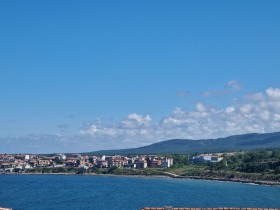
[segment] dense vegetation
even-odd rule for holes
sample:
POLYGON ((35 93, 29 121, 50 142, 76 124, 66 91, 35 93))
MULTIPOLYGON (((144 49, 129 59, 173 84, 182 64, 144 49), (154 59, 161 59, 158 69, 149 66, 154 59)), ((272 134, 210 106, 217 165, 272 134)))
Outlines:
POLYGON ((31 169, 27 169, 23 172, 28 173, 38 173, 42 174, 47 173, 45 174, 52 173, 60 173, 75 174, 79 173, 80 169, 81 170, 80 168, 72 167, 60 167, 54 168, 56 167, 39 167, 31 169))
POLYGON ((280 131, 275 133, 263 134, 249 134, 239 135, 216 139, 198 140, 174 139, 160 142, 146 146, 132 149, 114 150, 107 150, 99 151, 95 152, 85 153, 90 155, 94 154, 111 155, 118 154, 118 155, 141 154, 158 154, 162 153, 177 154, 181 154, 199 152, 197 153, 216 152, 243 151, 259 149, 265 149, 280 148, 280 131))
POLYGON ((230 155, 224 154, 224 159, 217 163, 198 163, 194 164, 186 160, 186 155, 173 155, 174 159, 174 166, 167 170, 170 172, 178 175, 185 176, 191 176, 212 177, 234 179, 264 180, 275 181, 280 181, 280 150, 263 150, 261 151, 256 151, 238 152, 230 155))

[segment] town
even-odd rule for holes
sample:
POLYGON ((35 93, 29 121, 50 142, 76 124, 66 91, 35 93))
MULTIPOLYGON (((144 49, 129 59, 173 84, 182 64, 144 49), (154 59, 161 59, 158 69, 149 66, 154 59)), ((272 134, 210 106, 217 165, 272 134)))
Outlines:
MULTIPOLYGON (((81 168, 85 171, 89 169, 94 167, 99 168, 113 168, 111 167, 120 168, 142 169, 149 168, 170 168, 173 164, 173 158, 165 156, 147 155, 140 155, 120 156, 122 155, 107 156, 103 155, 99 156, 92 156, 77 154, 66 154, 43 155, 23 154, 0 154, 0 173, 23 173, 35 168, 81 168)), ((217 155, 208 154, 206 155, 202 155, 191 157, 191 161, 195 163, 200 162, 218 162, 222 160, 222 157, 217 155)))
POLYGON ((83 168, 86 170, 93 167, 104 168, 110 168, 114 167, 121 168, 167 168, 173 166, 173 160, 172 158, 152 156, 119 156, 121 155, 107 156, 104 155, 100 156, 84 156, 80 154, 73 154, 69 155, 61 154, 57 154, 50 156, 44 156, 28 154, 18 154, 14 155, 8 154, 2 154, 0 157, 0 172, 5 173, 14 172, 18 172, 20 173, 30 169, 41 167, 74 167, 83 168))

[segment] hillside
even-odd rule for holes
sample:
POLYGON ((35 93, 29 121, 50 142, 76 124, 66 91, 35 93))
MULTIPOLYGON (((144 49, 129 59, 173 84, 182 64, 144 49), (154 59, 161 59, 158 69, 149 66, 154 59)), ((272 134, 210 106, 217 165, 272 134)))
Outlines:
POLYGON ((102 154, 109 155, 118 154, 122 155, 135 154, 151 154, 174 153, 182 154, 185 153, 190 153, 221 152, 233 151, 248 150, 259 149, 276 148, 280 148, 280 132, 274 132, 276 133, 260 134, 256 134, 258 133, 239 135, 231 136, 223 138, 202 140, 196 140, 176 139, 168 140, 145 146, 137 148, 126 149, 114 150, 106 150, 91 152, 87 154, 102 154))

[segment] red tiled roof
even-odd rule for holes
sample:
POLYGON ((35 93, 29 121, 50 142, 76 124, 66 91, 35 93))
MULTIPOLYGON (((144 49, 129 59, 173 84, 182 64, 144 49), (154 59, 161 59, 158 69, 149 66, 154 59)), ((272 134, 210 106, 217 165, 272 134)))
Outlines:
POLYGON ((3 163, 1 165, 7 166, 12 164, 9 163, 3 163))

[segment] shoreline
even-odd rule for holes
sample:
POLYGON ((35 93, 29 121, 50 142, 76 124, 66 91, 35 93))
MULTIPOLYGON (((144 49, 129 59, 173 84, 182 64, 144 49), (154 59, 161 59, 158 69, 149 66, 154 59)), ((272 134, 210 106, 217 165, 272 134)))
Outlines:
POLYGON ((231 179, 225 178, 209 177, 205 177, 187 176, 181 176, 177 177, 173 177, 171 178, 184 179, 202 180, 216 181, 223 182, 231 182, 235 183, 252 184, 259 185, 276 186, 280 186, 280 182, 274 181, 261 180, 255 181, 257 180, 241 179, 231 179))
POLYGON ((261 185, 276 186, 280 186, 280 182, 278 181, 259 180, 241 179, 236 179, 232 178, 232 179, 220 177, 210 177, 192 176, 181 176, 167 172, 164 172, 166 175, 172 178, 187 179, 204 180, 216 181, 225 182, 232 182, 237 183, 252 184, 261 185))
POLYGON ((231 179, 220 177, 209 177, 189 176, 181 176, 177 175, 166 172, 164 174, 160 175, 138 175, 118 174, 98 174, 92 173, 88 174, 88 173, 83 174, 69 173, 0 173, 0 175, 68 175, 89 176, 107 176, 118 177, 116 176, 125 177, 133 177, 152 178, 164 178, 181 179, 202 180, 212 181, 225 182, 239 183, 248 184, 262 185, 271 186, 280 186, 280 182, 276 181, 259 180, 239 179, 231 179))

